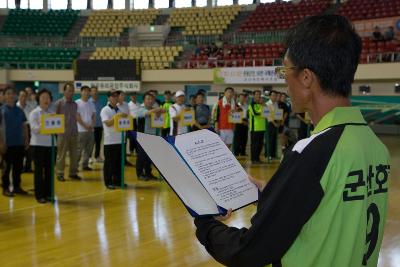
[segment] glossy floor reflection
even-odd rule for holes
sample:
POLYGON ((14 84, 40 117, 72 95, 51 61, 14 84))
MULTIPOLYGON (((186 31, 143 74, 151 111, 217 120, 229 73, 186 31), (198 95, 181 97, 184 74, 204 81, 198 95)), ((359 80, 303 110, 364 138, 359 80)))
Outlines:
MULTIPOLYGON (((130 186, 125 190, 106 191, 101 179, 101 165, 95 165, 96 171, 82 173, 83 181, 56 182, 57 201, 55 205, 48 204, 42 205, 37 204, 31 191, 29 196, 17 196, 13 198, 0 197, 0 266, 149 266, 219 266, 197 241, 194 235, 193 221, 178 199, 165 182, 139 182, 134 174, 134 168, 127 168, 127 182, 130 186)), ((400 137, 382 137, 392 153, 392 167, 389 212, 384 239, 378 267, 400 267, 400 137)), ((255 211, 255 206, 250 206, 235 213, 229 224, 239 227, 248 225, 249 219, 255 211)), ((278 164, 251 167, 246 160, 241 160, 252 175, 269 179, 278 164)), ((23 188, 33 189, 33 174, 23 174, 23 188)))

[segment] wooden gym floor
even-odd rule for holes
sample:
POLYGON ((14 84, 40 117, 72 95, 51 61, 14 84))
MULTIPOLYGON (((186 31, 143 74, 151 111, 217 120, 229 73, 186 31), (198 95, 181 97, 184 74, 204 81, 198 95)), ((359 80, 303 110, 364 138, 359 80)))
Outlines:
MULTIPOLYGON (((31 191, 29 196, 17 196, 13 198, 0 197, 0 266, 142 266, 219 266, 195 239, 193 221, 178 199, 165 182, 146 182, 138 181, 133 168, 126 168, 126 181, 129 185, 126 190, 108 191, 103 184, 100 164, 95 164, 96 171, 82 173, 83 181, 56 182, 56 195, 58 200, 56 204, 37 204, 31 191)), ((389 148, 392 158, 391 184, 388 216, 378 267, 400 267, 400 137, 386 136, 381 138, 389 148)), ((235 213, 228 223, 237 227, 248 226, 250 218, 255 211, 255 206, 252 205, 235 213)), ((269 180, 278 164, 249 167, 248 160, 241 160, 251 175, 269 180)), ((33 189, 33 174, 22 174, 23 189, 33 189)), ((129 159, 134 163, 134 158, 129 159)))

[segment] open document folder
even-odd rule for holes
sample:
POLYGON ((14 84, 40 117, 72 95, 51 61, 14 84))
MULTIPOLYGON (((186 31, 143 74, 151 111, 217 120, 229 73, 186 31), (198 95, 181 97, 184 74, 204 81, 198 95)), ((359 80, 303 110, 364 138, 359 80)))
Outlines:
POLYGON ((258 200, 258 190, 255 185, 250 182, 247 174, 235 157, 223 142, 217 134, 208 130, 197 131, 172 137, 165 139, 161 137, 137 132, 137 141, 145 151, 162 175, 184 204, 193 217, 207 215, 212 215, 225 214, 228 209, 237 210, 258 200))

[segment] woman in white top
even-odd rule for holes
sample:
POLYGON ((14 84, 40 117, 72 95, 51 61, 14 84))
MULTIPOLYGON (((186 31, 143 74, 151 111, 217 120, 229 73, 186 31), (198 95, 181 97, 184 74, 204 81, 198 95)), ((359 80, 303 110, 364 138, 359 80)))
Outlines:
POLYGON ((49 107, 52 100, 51 92, 46 89, 42 89, 37 95, 37 100, 40 104, 30 113, 29 120, 31 131, 31 135, 30 146, 32 147, 34 163, 34 177, 35 197, 39 203, 45 203, 50 200, 51 196, 51 135, 46 135, 40 134, 41 116, 45 114, 50 114, 49 107))

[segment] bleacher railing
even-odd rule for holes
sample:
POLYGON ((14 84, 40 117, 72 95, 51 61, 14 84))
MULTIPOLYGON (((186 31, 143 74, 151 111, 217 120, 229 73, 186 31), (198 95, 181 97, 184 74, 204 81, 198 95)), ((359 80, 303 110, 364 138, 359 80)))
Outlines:
MULTIPOLYGON (((1 41, 0 43, 0 47, 57 47, 61 48, 65 47, 72 48, 84 48, 107 47, 111 47, 126 46, 126 40, 122 37, 79 37, 75 38, 57 37, 35 36, 6 36, 0 34, 1 41)), ((251 43, 265 43, 282 42, 286 32, 266 32, 262 33, 254 32, 241 32, 224 35, 182 35, 168 38, 165 43, 165 45, 187 45, 212 44, 218 42, 224 42, 232 44, 251 43)))

